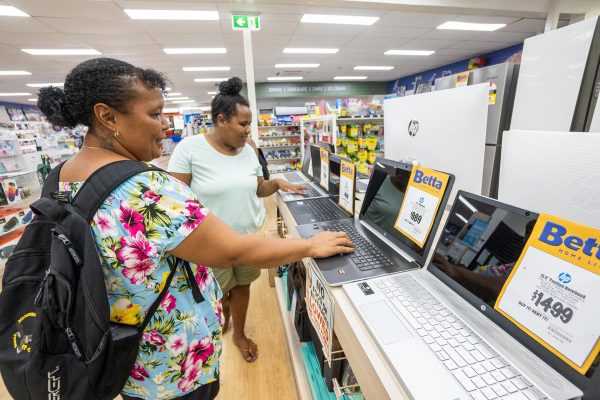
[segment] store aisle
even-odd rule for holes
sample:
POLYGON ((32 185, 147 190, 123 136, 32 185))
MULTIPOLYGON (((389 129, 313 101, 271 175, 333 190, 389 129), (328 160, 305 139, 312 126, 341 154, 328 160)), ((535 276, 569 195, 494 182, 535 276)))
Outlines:
MULTIPOLYGON (((231 342, 231 331, 225 335, 223 343, 223 353, 221 359, 221 390, 217 400, 245 399, 250 400, 258 399, 265 400, 297 400, 297 395, 294 377, 277 302, 275 289, 269 286, 267 270, 263 270, 261 276, 253 285, 247 323, 247 334, 259 345, 260 355, 255 362, 250 364, 244 361, 238 350, 231 342)), ((269 231, 276 237, 276 201, 274 196, 265 200, 269 231)), ((11 399, 0 379, 0 400, 9 400, 11 399)), ((154 161, 156 165, 166 168, 168 157, 162 157, 154 161)))

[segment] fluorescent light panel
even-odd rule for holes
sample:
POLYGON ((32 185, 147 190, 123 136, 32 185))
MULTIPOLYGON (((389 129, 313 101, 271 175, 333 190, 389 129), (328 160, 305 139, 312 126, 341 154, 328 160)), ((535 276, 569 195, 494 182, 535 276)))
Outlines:
POLYGON ((0 16, 6 16, 25 17, 29 17, 31 16, 22 11, 12 6, 2 5, 0 5, 0 16))
POLYGON ((228 66, 220 66, 218 67, 182 67, 183 71, 188 72, 201 72, 220 71, 229 71, 232 69, 228 66))
POLYGON ((184 96, 180 97, 167 98, 168 101, 181 100, 187 100, 190 98, 188 97, 182 97, 184 96))
POLYGON ((302 23, 314 23, 337 24, 360 25, 373 25, 380 17, 359 16, 339 15, 313 14, 304 14, 301 20, 302 23))
POLYGON ((473 213, 478 212, 478 209, 469 202, 468 202, 462 195, 458 197, 461 202, 473 213))
POLYGON ((316 68, 320 66, 321 65, 317 63, 313 64, 307 63, 305 64, 299 63, 295 64, 275 64, 275 68, 316 68))
POLYGON ((498 29, 502 28, 506 26, 506 24, 477 23, 473 23, 453 21, 448 21, 438 26, 436 29, 445 30, 456 30, 479 31, 494 31, 498 29))
POLYGON ((163 90, 168 91, 172 91, 172 88, 168 87, 164 87, 166 88, 163 90))
POLYGON ((435 53, 435 51, 427 50, 389 50, 384 53, 386 55, 396 55, 415 56, 428 56, 435 53))
POLYGON ((150 20, 219 20, 219 13, 216 11, 181 10, 159 10, 137 9, 124 9, 124 11, 131 19, 150 20))
POLYGON ((10 92, 8 93, 0 93, 0 97, 8 97, 25 96, 29 96, 33 95, 31 93, 21 92, 10 92))
POLYGON ((465 223, 468 223, 468 220, 463 216, 461 214, 455 213, 456 216, 465 223))
POLYGON ((284 48, 283 53, 290 54, 334 54, 336 53, 340 50, 336 48, 284 48))
POLYGON ((223 54, 227 52, 226 48, 164 48, 163 51, 167 54, 223 54))
POLYGON ((300 76, 282 77, 276 76, 278 77, 268 77, 267 79, 270 81, 286 81, 301 80, 304 78, 300 76))
POLYGON ((38 99, 36 98, 31 98, 26 100, 29 100, 27 101, 33 102, 37 102, 38 99))
POLYGON ((180 96, 183 94, 175 92, 174 92, 170 92, 165 95, 168 97, 176 96, 180 96))
POLYGON ((194 81, 199 83, 206 82, 220 82, 225 81, 229 78, 195 78, 194 81))
POLYGON ((34 88, 39 88, 51 86, 57 87, 60 86, 64 86, 64 82, 60 82, 58 83, 34 83, 26 84, 26 86, 34 88))
POLYGON ((180 109, 178 108, 172 107, 174 108, 165 108, 161 111, 164 113, 179 113, 180 111, 180 109))
POLYGON ((368 78, 367 76, 336 76, 335 75, 334 80, 364 80, 368 78))
POLYGON ((211 95, 215 95, 218 93, 215 91, 210 91, 208 92, 207 93, 207 94, 211 95))
POLYGON ((32 55, 101 55, 101 52, 94 49, 87 48, 83 48, 77 49, 70 48, 68 49, 22 49, 22 51, 32 55))
POLYGON ((196 101, 194 100, 179 100, 171 102, 175 104, 178 103, 193 103, 196 101))
POLYGON ((380 70, 391 70, 395 68, 392 66, 356 66, 355 65, 354 70, 375 70, 373 71, 380 70))
POLYGON ((6 70, 4 71, 0 71, 0 75, 7 76, 28 75, 31 75, 31 73, 26 71, 16 70, 6 70))

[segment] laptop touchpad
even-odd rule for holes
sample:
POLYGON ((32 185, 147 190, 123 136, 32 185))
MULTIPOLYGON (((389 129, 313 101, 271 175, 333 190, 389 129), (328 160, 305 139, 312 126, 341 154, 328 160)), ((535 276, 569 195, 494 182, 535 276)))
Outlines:
POLYGON ((404 325, 397 315, 396 315, 385 301, 379 301, 361 305, 359 305, 365 319, 377 334, 383 344, 387 345, 395 342, 412 338, 412 334, 404 325))

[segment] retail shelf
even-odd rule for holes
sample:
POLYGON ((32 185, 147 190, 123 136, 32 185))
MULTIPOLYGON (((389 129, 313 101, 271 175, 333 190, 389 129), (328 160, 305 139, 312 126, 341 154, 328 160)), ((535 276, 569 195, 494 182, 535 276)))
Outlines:
POLYGON ((332 119, 332 115, 324 115, 322 116, 316 116, 305 118, 302 120, 305 122, 327 121, 331 121, 332 119))
POLYGON ((273 139, 286 138, 290 138, 299 137, 302 135, 298 134, 293 134, 295 135, 290 135, 264 136, 260 136, 259 134, 259 139, 273 139))
POLYGON ((301 146, 301 144, 294 144, 290 145, 286 145, 268 146, 259 146, 259 148, 260 148, 264 151, 272 149, 285 148, 297 148, 301 146))
POLYGON ((298 160, 300 159, 299 155, 298 157, 282 158, 276 159, 272 159, 266 158, 266 161, 268 162, 275 161, 273 162, 291 161, 298 160))
POLYGON ((275 277, 275 283, 276 293, 284 329, 293 370, 299 399, 304 400, 312 400, 313 398, 311 387, 309 382, 304 363, 302 352, 302 345, 299 341, 293 322, 291 312, 287 310, 287 303, 283 280, 279 277, 275 277))
POLYGON ((291 125, 274 125, 260 126, 259 124, 258 128, 279 128, 296 127, 300 127, 300 125, 298 124, 295 124, 291 125))
POLYGON ((376 121, 383 120, 384 116, 382 115, 380 116, 376 116, 364 117, 360 116, 346 117, 338 117, 337 120, 338 123, 346 121, 376 121))
POLYGON ((34 173, 38 172, 35 170, 30 170, 26 171, 20 171, 14 172, 0 173, 0 177, 5 178, 10 178, 34 173))

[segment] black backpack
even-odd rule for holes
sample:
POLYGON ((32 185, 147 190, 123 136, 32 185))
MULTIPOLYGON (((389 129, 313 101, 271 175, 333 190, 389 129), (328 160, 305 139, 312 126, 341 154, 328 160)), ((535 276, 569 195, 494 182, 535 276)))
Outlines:
MULTIPOLYGON (((0 372, 9 393, 16 399, 112 399, 118 395, 124 386, 137 357, 139 341, 144 329, 166 294, 178 263, 174 263, 163 289, 148 311, 142 324, 138 326, 122 325, 109 322, 110 312, 101 264, 89 223, 106 197, 125 180, 144 171, 161 170, 148 164, 134 161, 120 161, 103 166, 91 175, 73 199, 66 192, 57 192, 60 166, 52 170, 44 186, 41 198, 31 205, 35 215, 6 264, 0 295, 0 372)), ((203 300, 188 263, 185 263, 184 273, 197 302, 203 300)))

